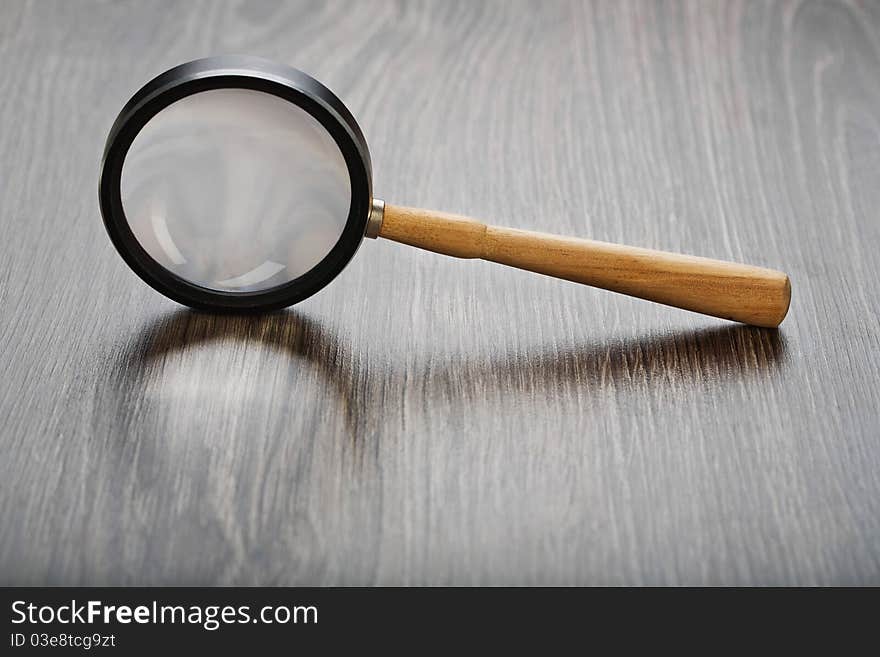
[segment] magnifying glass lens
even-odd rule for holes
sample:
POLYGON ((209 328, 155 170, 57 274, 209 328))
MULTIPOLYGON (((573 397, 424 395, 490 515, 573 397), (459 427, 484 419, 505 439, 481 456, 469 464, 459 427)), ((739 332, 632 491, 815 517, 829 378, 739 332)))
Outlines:
POLYGON ((215 291, 240 293, 264 291, 297 279, 317 265, 338 242, 344 230, 351 205, 351 183, 346 163, 336 142, 318 120, 296 105, 272 94, 253 90, 229 88, 198 92, 166 106, 147 123, 132 142, 122 168, 120 188, 124 215, 134 236, 150 257, 170 272, 192 284, 215 291))

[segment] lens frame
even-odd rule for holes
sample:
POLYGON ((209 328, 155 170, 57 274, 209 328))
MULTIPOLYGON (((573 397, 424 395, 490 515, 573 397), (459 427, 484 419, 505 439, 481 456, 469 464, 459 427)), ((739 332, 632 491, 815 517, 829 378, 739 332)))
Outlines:
POLYGON ((315 79, 296 69, 251 56, 218 56, 192 61, 166 71, 143 86, 126 104, 113 124, 105 146, 99 183, 99 202, 104 224, 114 246, 131 269, 156 290, 179 303, 201 310, 252 312, 269 311, 290 306, 314 294, 335 278, 353 257, 364 237, 372 201, 372 169, 366 141, 352 114, 335 95, 315 79), (328 254, 312 269, 293 280, 266 290, 247 292, 229 292, 209 289, 190 282, 167 270, 145 251, 132 232, 124 212, 120 186, 124 161, 133 140, 150 119, 170 104, 195 93, 222 88, 248 89, 268 93, 293 103, 314 117, 328 132, 340 148, 348 169, 351 185, 351 200, 348 217, 340 238, 328 254))

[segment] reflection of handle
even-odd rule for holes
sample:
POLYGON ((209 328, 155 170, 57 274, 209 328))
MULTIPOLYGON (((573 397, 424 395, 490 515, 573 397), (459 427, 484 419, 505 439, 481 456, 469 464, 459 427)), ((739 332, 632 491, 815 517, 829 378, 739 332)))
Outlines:
POLYGON ((777 327, 788 312, 790 298, 790 283, 787 275, 779 271, 704 258, 487 225, 465 217, 431 211, 386 205, 378 235, 384 238, 443 254, 463 258, 478 258, 702 313, 758 326, 777 327))

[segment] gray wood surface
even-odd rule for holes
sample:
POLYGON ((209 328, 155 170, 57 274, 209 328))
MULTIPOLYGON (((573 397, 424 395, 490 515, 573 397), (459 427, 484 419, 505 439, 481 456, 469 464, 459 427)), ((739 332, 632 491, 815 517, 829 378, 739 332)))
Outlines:
POLYGON ((874 2, 226 2, 81 2, 3 0, 0 17, 0 584, 880 584, 880 219, 880 3, 874 2), (395 244, 369 241, 332 286, 288 312, 253 318, 195 315, 156 294, 127 269, 104 233, 95 195, 103 139, 122 104, 147 79, 180 61, 225 52, 252 53, 295 65, 323 80, 349 104, 371 143, 377 196, 393 202, 469 214, 499 224, 731 259, 784 269, 794 281, 791 313, 779 331, 757 330, 480 262, 457 261, 395 244))

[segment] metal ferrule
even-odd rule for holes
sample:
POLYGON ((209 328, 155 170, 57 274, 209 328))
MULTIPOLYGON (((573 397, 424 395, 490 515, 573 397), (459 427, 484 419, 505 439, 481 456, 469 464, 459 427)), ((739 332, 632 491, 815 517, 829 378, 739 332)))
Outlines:
POLYGON ((379 199, 373 199, 366 227, 365 236, 373 239, 377 238, 380 232, 384 216, 385 202, 379 199))

